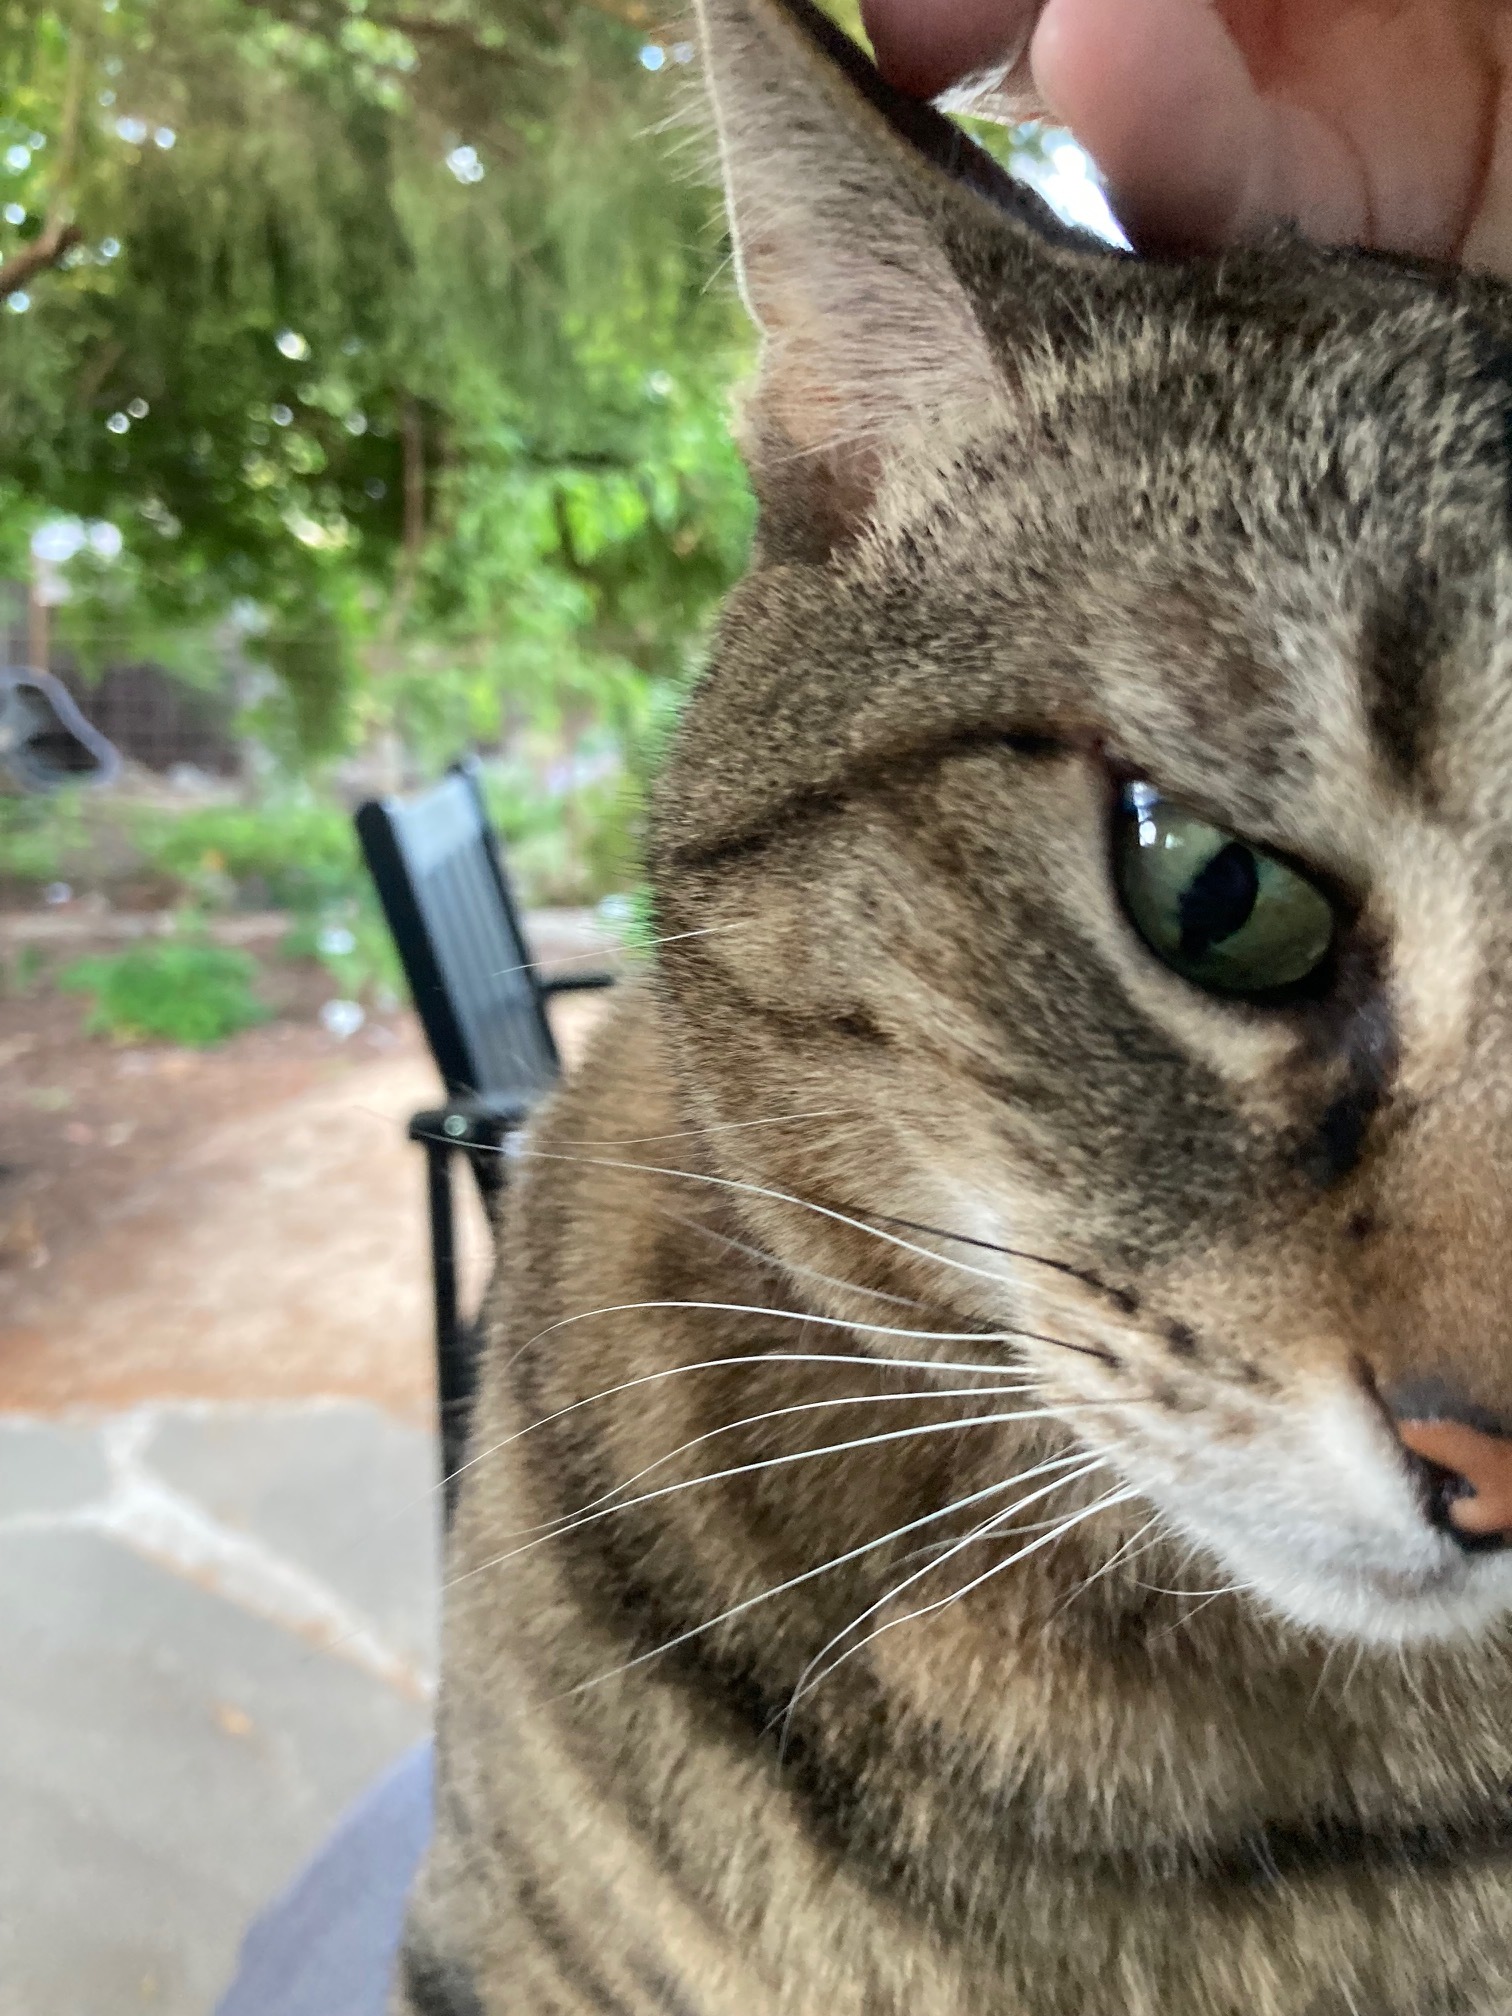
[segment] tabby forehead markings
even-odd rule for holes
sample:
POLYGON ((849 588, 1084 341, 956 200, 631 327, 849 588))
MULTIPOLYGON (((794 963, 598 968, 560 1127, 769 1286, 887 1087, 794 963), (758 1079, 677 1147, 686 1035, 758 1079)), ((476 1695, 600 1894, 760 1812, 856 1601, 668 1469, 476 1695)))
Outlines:
POLYGON ((1450 603, 1437 567, 1425 558, 1414 558, 1395 581, 1382 585, 1366 613, 1362 643, 1362 671, 1368 724, 1390 774, 1400 783, 1416 789, 1426 802, 1432 802, 1431 776, 1425 767, 1433 746, 1441 665, 1457 639, 1450 603))

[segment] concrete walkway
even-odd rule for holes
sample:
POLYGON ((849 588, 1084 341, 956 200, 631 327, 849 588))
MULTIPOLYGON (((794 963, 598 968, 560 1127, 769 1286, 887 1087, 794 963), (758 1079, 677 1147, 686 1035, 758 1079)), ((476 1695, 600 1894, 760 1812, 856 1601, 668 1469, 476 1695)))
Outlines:
POLYGON ((228 1978, 246 1921, 313 1851, 339 1811, 427 1725, 436 1647, 438 1516, 433 1438, 359 1401, 151 1406, 97 1420, 0 1420, 0 1938, 0 2016, 206 2016, 228 1978))

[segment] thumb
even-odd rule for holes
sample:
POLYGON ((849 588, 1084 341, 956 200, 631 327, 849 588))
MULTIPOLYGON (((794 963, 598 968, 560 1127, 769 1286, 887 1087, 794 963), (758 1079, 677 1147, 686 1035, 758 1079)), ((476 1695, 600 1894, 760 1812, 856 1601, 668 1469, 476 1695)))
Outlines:
POLYGON ((883 75, 896 87, 915 97, 933 98, 948 87, 974 75, 1014 63, 1028 42, 1039 8, 1039 0, 862 0, 862 19, 883 75))
POLYGON ((1359 172, 1334 134, 1304 111, 1261 96, 1238 46, 1209 0, 1049 0, 1031 43, 1031 60, 1039 96, 1096 160, 1108 184, 1113 208, 1137 245, 1179 251, 1211 248, 1251 234, 1276 217, 1290 217, 1317 236, 1338 241, 1359 233, 1364 218, 1359 172))

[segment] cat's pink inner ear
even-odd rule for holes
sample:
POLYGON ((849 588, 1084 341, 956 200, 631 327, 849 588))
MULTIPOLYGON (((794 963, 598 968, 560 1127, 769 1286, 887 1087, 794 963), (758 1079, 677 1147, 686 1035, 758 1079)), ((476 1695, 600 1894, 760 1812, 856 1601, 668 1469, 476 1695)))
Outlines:
POLYGON ((749 407, 751 444, 764 496, 783 485, 823 489, 837 514, 864 511, 889 456, 905 436, 918 439, 953 409, 976 411, 1000 389, 981 329, 946 249, 942 220, 955 194, 931 166, 912 154, 846 77, 812 46, 800 19, 776 0, 700 0, 708 83, 716 119, 737 265, 743 292, 764 339, 759 380, 749 407), (801 469, 806 458, 825 467, 801 469))
POLYGON ((784 256, 782 244, 769 240, 743 248, 742 274, 745 294, 763 336, 759 378, 750 405, 763 431, 771 431, 802 454, 823 450, 855 430, 855 415, 847 415, 847 403, 830 354, 845 337, 834 329, 822 302, 803 284, 798 263, 784 256))

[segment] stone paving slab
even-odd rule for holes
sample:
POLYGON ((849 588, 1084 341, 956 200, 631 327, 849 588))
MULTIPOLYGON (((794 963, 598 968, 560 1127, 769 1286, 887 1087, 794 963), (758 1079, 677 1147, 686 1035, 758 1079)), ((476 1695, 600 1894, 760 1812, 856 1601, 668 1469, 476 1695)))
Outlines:
POLYGON ((0 1522, 25 1517, 50 1517, 73 1511, 105 1496, 109 1487, 108 1464, 96 1433, 89 1428, 44 1421, 7 1421, 0 1417, 0 1522))
POLYGON ((202 1507, 222 1526, 247 1534, 317 1579, 376 1627, 382 1639, 428 1677, 435 1670, 438 1628, 437 1521, 440 1496, 438 1445, 369 1404, 312 1405, 308 1410, 173 1410, 160 1416, 140 1459, 152 1473, 202 1507))
POLYGON ((328 1403, 257 1407, 158 1407, 87 1423, 48 1424, 0 1420, 0 1618, 0 2016, 206 2016, 229 1975, 245 1924, 317 1846, 349 1801, 426 1728, 436 1595, 437 1517, 431 1436, 386 1420, 371 1406, 328 1403), (351 1531, 355 1508, 393 1529, 380 1566, 330 1539, 351 1531))

